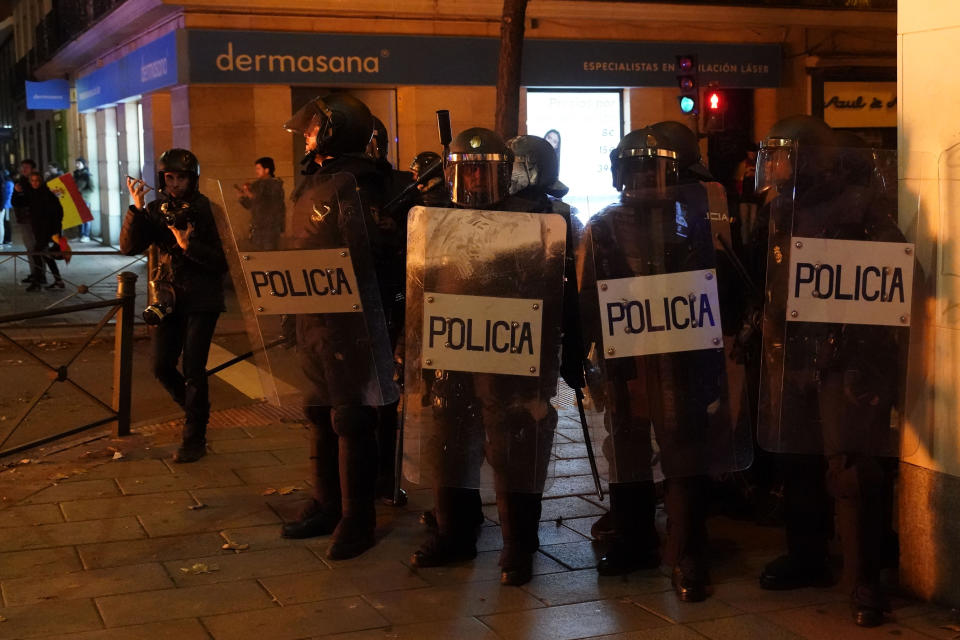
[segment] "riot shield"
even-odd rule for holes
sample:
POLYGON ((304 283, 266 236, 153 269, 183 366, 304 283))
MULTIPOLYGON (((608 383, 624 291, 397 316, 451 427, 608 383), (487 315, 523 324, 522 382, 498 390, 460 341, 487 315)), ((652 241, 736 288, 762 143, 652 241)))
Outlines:
POLYGON ((758 433, 759 446, 775 452, 827 455, 849 453, 879 456, 897 456, 904 446, 903 423, 910 327, 913 316, 914 244, 908 243, 898 221, 896 189, 882 176, 881 167, 897 166, 891 153, 859 148, 838 147, 807 154, 836 169, 821 175, 798 176, 767 203, 770 222, 766 280, 758 433))
POLYGON ((557 412, 549 400, 556 395, 559 366, 566 225, 561 215, 413 207, 408 219, 404 466, 409 481, 437 486, 480 488, 536 493, 541 492, 550 473, 557 412))
POLYGON ((613 483, 635 482, 727 472, 747 468, 752 460, 752 433, 731 418, 717 277, 717 265, 711 230, 707 190, 698 183, 641 192, 601 211, 588 222, 579 254, 581 312, 589 367, 587 381, 590 400, 586 417, 595 443, 599 443, 604 455, 597 460, 603 474, 613 483))
POLYGON ((248 213, 235 198, 226 197, 218 180, 208 180, 207 187, 251 345, 253 367, 231 374, 242 378, 248 395, 258 395, 277 405, 335 406, 340 405, 382 406, 398 399, 392 353, 364 210, 354 177, 346 173, 308 176, 296 190, 276 250, 262 251, 248 213))

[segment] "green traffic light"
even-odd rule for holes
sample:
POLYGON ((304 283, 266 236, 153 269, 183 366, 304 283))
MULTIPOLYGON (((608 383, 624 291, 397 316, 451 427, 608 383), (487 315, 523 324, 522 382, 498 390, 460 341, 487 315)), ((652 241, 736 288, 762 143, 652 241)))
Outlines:
POLYGON ((693 112, 695 108, 695 102, 693 98, 685 96, 680 98, 680 106, 681 112, 685 114, 689 114, 693 112))

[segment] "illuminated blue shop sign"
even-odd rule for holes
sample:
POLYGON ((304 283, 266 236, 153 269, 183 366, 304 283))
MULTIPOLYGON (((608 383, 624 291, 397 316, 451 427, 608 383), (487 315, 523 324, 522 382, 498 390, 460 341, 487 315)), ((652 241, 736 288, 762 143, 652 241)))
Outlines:
POLYGON ((49 80, 41 82, 25 81, 27 109, 40 110, 46 109, 61 110, 70 109, 70 87, 67 80, 49 80))
POLYGON ((178 65, 178 32, 171 32, 108 64, 85 76, 78 78, 76 82, 78 109, 84 111, 123 100, 127 98, 179 83, 178 65))

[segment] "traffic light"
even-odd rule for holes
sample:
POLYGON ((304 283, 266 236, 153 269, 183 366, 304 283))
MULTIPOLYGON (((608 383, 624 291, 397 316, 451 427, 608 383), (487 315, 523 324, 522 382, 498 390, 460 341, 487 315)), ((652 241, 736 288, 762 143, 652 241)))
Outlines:
POLYGON ((699 111, 699 88, 697 78, 697 61, 695 55, 678 55, 676 67, 677 79, 680 92, 678 99, 681 112, 686 115, 697 115, 699 111))
POLYGON ((705 115, 704 130, 709 131, 719 131, 725 129, 725 120, 724 116, 727 106, 727 100, 723 92, 713 88, 709 88, 705 94, 706 110, 705 115))

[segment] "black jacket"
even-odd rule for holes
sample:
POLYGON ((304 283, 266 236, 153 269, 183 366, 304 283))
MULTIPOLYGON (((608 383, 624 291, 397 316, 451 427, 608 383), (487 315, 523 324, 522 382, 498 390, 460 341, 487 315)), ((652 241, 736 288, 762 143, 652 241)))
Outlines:
POLYGON ((219 312, 225 311, 223 279, 227 264, 208 199, 198 192, 188 199, 194 228, 185 251, 180 248, 172 232, 165 222, 160 210, 161 198, 166 199, 165 195, 149 203, 142 210, 131 206, 126 213, 120 236, 120 250, 126 255, 136 255, 144 252, 152 245, 156 245, 159 252, 159 262, 156 273, 151 275, 151 279, 170 281, 177 295, 176 308, 185 312, 219 312))
POLYGON ((56 195, 43 183, 37 190, 28 185, 21 193, 15 191, 11 199, 11 203, 15 209, 24 209, 30 212, 28 220, 38 244, 46 245, 50 240, 51 236, 60 233, 63 217, 63 209, 56 195))

